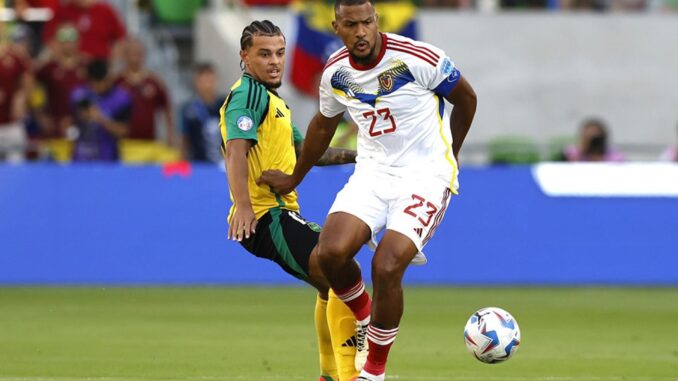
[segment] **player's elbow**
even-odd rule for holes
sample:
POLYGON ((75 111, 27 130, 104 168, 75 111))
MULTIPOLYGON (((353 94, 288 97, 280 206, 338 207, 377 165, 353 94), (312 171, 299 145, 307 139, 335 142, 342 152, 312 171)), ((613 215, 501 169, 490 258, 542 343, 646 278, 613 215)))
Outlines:
POLYGON ((465 105, 465 106, 474 111, 476 111, 475 110, 477 106, 478 100, 476 92, 469 85, 468 90, 464 92, 464 96, 462 97, 462 101, 465 105))
POLYGON ((237 152, 236 148, 230 145, 227 145, 225 149, 223 151, 223 155, 227 163, 231 162, 237 157, 242 155, 237 152))
POLYGON ((470 112, 474 112, 477 106, 478 100, 477 95, 471 85, 462 77, 460 81, 457 85, 448 95, 446 99, 456 107, 454 108, 461 108, 470 112))
POLYGON ((224 151, 224 156, 227 163, 236 161, 245 160, 247 159, 248 152, 252 145, 250 141, 242 139, 233 139, 235 140, 230 140, 226 143, 224 151))

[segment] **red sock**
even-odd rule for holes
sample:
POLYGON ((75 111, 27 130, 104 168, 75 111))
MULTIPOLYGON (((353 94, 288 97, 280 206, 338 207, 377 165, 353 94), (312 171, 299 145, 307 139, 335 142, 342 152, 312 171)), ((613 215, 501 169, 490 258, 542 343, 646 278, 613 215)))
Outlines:
POLYGON ((338 298, 342 300, 351 310, 358 321, 362 321, 370 317, 371 309, 371 301, 361 277, 356 284, 346 289, 333 289, 338 298))
POLYGON ((379 375, 384 374, 389 351, 395 339, 399 329, 398 327, 391 329, 383 329, 375 327, 372 323, 368 328, 367 337, 369 344, 369 354, 364 369, 367 373, 374 375, 379 375))

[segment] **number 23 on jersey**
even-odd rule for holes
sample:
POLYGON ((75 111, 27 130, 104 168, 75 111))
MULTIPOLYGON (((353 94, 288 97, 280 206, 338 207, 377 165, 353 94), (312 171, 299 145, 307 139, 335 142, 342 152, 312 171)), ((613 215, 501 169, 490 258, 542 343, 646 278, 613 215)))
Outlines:
POLYGON ((383 108, 375 110, 367 111, 362 114, 365 119, 370 120, 369 134, 371 137, 375 137, 395 132, 397 128, 395 120, 389 108, 383 108))

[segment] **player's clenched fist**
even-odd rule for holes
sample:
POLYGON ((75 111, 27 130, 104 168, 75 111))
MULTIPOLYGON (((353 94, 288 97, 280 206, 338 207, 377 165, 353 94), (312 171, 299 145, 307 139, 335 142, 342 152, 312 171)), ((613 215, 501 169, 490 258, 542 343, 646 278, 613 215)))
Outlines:
POLYGON ((269 185, 273 190, 275 192, 279 194, 287 194, 293 191, 298 184, 294 177, 283 172, 279 170, 267 170, 263 171, 261 177, 257 181, 257 185, 265 184, 269 185))

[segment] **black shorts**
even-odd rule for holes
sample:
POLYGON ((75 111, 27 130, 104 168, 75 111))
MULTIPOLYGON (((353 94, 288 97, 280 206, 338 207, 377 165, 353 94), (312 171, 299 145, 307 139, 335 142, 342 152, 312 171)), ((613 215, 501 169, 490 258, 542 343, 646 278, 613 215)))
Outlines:
POLYGON ((248 251, 258 257, 268 259, 277 263, 283 270, 301 280, 308 281, 309 261, 312 252, 317 243, 320 232, 320 228, 317 224, 304 220, 298 213, 284 209, 274 208, 259 219, 256 228, 256 233, 240 242, 248 251))

